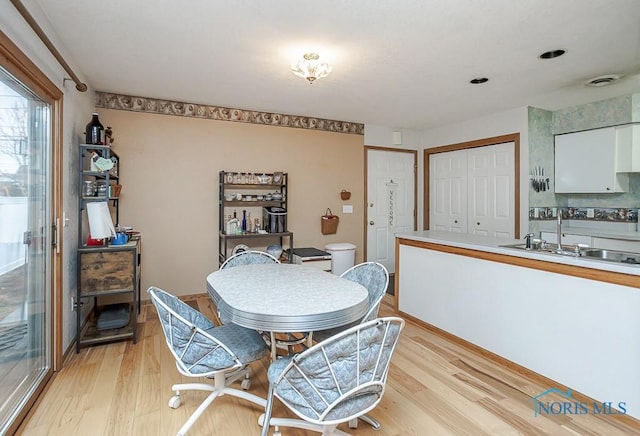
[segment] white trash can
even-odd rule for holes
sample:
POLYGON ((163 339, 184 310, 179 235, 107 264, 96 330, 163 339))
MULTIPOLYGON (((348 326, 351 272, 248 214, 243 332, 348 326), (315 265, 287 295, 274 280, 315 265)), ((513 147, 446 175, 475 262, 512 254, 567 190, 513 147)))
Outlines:
POLYGON ((354 266, 356 245, 349 243, 333 243, 325 245, 325 250, 331 254, 331 272, 336 275, 340 275, 350 268, 354 266))

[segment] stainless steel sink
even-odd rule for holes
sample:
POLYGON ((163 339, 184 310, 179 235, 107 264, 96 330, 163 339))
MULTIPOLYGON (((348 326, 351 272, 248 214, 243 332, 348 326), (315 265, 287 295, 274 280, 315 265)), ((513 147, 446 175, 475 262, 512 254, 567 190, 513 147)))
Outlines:
POLYGON ((625 252, 621 251, 593 248, 589 248, 580 250, 580 255, 584 257, 613 262, 632 264, 640 264, 640 253, 625 252))
POLYGON ((553 252, 556 250, 556 244, 550 244, 543 241, 535 240, 530 243, 530 248, 527 248, 525 243, 509 244, 504 245, 500 245, 500 247, 517 249, 522 250, 530 251, 553 252))
POLYGON ((627 252, 595 248, 581 248, 574 245, 562 245, 562 250, 559 251, 556 244, 548 243, 544 241, 535 240, 531 242, 531 247, 527 248, 525 243, 499 245, 501 247, 536 252, 557 254, 575 257, 582 257, 589 259, 628 264, 635 265, 640 265, 640 253, 627 252))

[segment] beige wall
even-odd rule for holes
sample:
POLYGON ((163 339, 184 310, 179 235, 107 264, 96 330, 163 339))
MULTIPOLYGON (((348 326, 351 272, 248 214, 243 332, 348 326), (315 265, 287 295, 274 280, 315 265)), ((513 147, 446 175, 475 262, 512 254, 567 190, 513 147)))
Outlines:
POLYGON ((112 127, 115 140, 113 148, 121 157, 121 195, 120 224, 133 227, 142 232, 142 290, 153 284, 179 295, 206 292, 206 275, 218 268, 218 172, 222 170, 248 172, 267 172, 280 171, 289 173, 288 229, 294 233, 294 246, 323 248, 330 242, 350 242, 356 245, 356 262, 363 260, 364 204, 364 165, 363 136, 355 135, 132 112, 99 109, 102 125, 112 127), (321 235, 320 218, 328 207, 341 218, 337 235, 321 235), (339 194, 342 189, 349 189, 353 194, 349 202, 342 202, 339 194), (342 214, 342 204, 353 204, 354 214, 342 214))

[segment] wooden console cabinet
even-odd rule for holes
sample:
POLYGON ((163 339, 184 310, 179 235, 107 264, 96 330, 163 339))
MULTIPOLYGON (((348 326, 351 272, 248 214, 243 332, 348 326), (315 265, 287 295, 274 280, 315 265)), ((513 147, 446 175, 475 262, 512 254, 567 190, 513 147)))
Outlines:
POLYGON ((79 302, 77 322, 78 335, 76 343, 76 352, 83 346, 131 338, 135 344, 137 340, 137 315, 139 311, 140 293, 140 239, 136 238, 123 245, 117 245, 94 247, 85 247, 78 250, 78 280, 77 301, 79 302), (122 308, 124 303, 128 309, 129 319, 125 326, 115 328, 103 329, 98 328, 98 322, 101 316, 106 316, 108 311, 122 308), (86 322, 82 325, 83 318, 80 314, 84 302, 93 302, 92 312, 88 315, 86 322))

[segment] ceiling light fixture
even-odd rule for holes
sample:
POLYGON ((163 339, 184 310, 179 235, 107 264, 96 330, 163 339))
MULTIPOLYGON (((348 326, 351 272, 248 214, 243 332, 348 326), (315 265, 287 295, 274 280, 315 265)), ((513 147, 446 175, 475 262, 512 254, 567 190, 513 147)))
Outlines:
POLYGON ((566 53, 566 51, 562 49, 555 49, 557 50, 553 50, 545 52, 539 55, 540 60, 541 59, 550 59, 555 58, 561 56, 566 53))
POLYGON ((471 84, 480 84, 488 82, 489 79, 485 77, 479 77, 471 80, 470 81, 471 84))
POLYGON ((291 70, 294 74, 307 80, 311 84, 318 79, 327 76, 332 71, 332 67, 328 63, 319 61, 319 55, 313 52, 304 54, 303 58, 291 64, 291 70))

